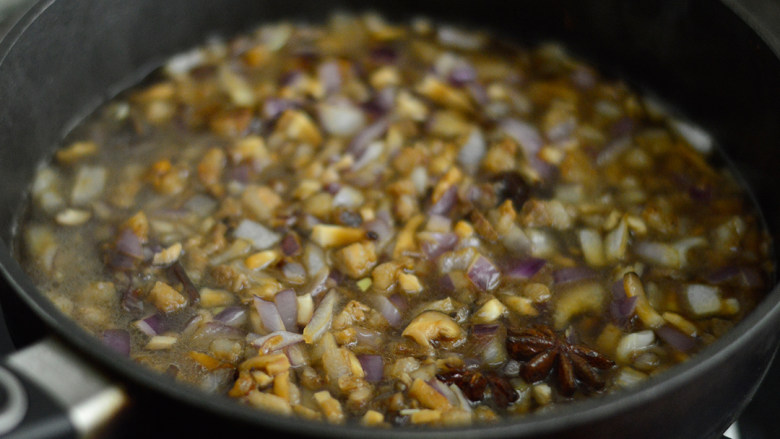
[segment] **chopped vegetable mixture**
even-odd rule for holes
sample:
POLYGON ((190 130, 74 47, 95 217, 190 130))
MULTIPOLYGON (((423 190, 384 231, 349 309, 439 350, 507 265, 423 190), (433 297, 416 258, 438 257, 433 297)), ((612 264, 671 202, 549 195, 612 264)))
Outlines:
POLYGON ((335 15, 326 25, 269 24, 229 41, 215 41, 174 58, 143 84, 115 98, 75 130, 35 179, 19 233, 19 253, 29 273, 55 305, 122 355, 210 392, 225 394, 258 409, 334 423, 356 422, 368 425, 462 425, 496 420, 628 387, 684 361, 728 330, 756 305, 773 275, 769 239, 744 192, 727 171, 709 164, 713 141, 702 129, 668 116, 663 108, 549 43, 529 51, 482 33, 417 19, 406 25, 389 24, 378 16, 335 15))

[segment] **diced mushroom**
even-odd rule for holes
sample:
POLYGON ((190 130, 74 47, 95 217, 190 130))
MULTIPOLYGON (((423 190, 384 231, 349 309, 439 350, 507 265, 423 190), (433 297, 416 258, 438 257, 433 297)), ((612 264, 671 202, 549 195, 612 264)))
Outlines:
POLYGON ((455 340, 463 336, 463 332, 459 325, 451 318, 445 314, 435 311, 426 311, 414 318, 404 330, 402 335, 410 337, 423 347, 432 348, 431 341, 438 340, 455 340))

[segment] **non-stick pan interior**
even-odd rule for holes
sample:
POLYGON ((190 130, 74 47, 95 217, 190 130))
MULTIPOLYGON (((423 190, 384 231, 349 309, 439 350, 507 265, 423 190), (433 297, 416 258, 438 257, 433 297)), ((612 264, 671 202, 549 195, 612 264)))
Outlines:
MULTIPOLYGON (((15 215, 37 164, 48 155, 69 129, 104 100, 142 78, 172 54, 205 41, 211 35, 231 35, 261 22, 283 18, 325 20, 332 10, 365 11, 366 3, 357 0, 294 2, 264 1, 154 0, 73 0, 40 2, 10 34, 0 50, 0 173, 0 260, 29 305, 78 348, 131 378, 195 405, 201 404, 252 423, 251 415, 222 400, 195 402, 201 396, 114 358, 61 315, 39 295, 10 258, 8 249, 15 215)), ((772 186, 780 142, 780 62, 767 45, 721 2, 691 0, 628 2, 618 0, 489 1, 381 1, 372 2, 370 7, 396 20, 417 14, 487 29, 522 42, 561 40, 577 55, 590 60, 607 74, 624 79, 659 96, 713 134, 754 191, 773 236, 780 236, 779 199, 772 186)), ((742 348, 754 348, 747 376, 723 390, 742 402, 752 393, 775 346, 776 334, 742 348)), ((605 399, 612 405, 589 402, 566 410, 571 424, 617 413, 619 395, 605 399)), ((693 414, 688 423, 672 423, 667 427, 692 437, 702 431, 704 414, 693 414)), ((707 424, 712 433, 725 427, 737 408, 738 403, 707 424)), ((293 428, 296 423, 258 414, 258 421, 281 428, 293 428)), ((701 359, 682 367, 678 376, 691 375, 708 365, 701 359)), ((740 337, 745 338, 748 331, 743 325, 733 335, 714 345, 715 350, 740 337)), ((758 309, 764 318, 777 303, 780 292, 775 291, 769 303, 758 309)), ((672 391, 667 389, 645 392, 632 405, 651 400, 654 394, 672 391)), ((482 431, 485 436, 521 431, 502 428, 482 431)), ((764 332, 769 324, 758 315, 745 323, 761 324, 764 332)), ((614 422, 614 429, 625 428, 629 421, 614 422)), ((544 431, 556 429, 548 416, 544 431)), ((302 428, 312 434, 318 428, 304 424, 302 428)))

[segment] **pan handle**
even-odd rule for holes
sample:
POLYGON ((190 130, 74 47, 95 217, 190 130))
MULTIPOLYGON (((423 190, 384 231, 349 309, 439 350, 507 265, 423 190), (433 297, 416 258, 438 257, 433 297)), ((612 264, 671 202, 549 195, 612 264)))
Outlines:
POLYGON ((124 391, 54 338, 48 337, 5 358, 0 367, 0 436, 16 439, 45 437, 52 438, 69 438, 93 436, 127 405, 127 397, 124 391))

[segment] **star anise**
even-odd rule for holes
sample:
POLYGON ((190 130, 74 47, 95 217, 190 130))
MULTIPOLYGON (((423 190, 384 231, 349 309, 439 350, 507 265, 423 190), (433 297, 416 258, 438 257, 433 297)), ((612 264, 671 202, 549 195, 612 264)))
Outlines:
POLYGON ((501 408, 505 408, 518 399, 519 395, 509 381, 505 378, 491 372, 472 370, 455 370, 444 373, 437 374, 437 378, 442 381, 451 384, 455 384, 463 393, 465 397, 472 401, 481 401, 485 399, 486 395, 486 390, 489 390, 495 404, 501 408))
POLYGON ((580 384, 588 389, 603 389, 605 382, 600 372, 614 367, 614 362, 598 352, 585 346, 572 344, 556 334, 553 330, 545 326, 541 326, 533 328, 525 329, 517 333, 510 334, 507 339, 507 349, 510 356, 516 360, 525 361, 521 371, 521 376, 529 383, 537 382, 545 379, 555 369, 559 390, 563 396, 572 396, 580 384))

